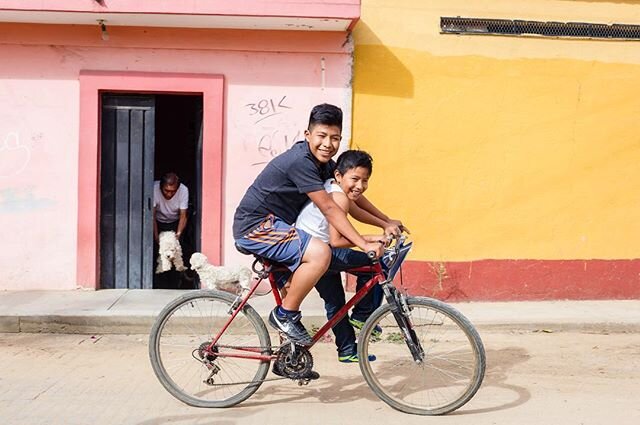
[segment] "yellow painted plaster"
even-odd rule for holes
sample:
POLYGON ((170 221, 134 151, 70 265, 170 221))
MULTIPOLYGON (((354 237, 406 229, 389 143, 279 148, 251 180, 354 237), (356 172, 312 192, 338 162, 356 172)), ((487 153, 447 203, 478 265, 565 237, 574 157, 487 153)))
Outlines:
POLYGON ((481 2, 402 0, 377 1, 363 0, 362 20, 355 29, 354 108, 353 145, 369 151, 374 157, 374 173, 368 194, 384 210, 406 221, 417 243, 413 259, 431 260, 518 259, 613 259, 640 258, 640 42, 573 41, 511 37, 439 35, 439 16, 473 16, 545 20, 634 23, 640 20, 640 4, 563 1, 485 1, 481 2))

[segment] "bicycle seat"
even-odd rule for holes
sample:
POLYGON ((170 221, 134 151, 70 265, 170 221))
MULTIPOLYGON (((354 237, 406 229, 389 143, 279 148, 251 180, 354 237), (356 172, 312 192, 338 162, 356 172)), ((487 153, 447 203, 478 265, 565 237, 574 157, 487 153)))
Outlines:
POLYGON ((235 242, 235 246, 236 250, 242 254, 247 255, 254 255, 254 254, 240 246, 236 243, 235 242))
MULTIPOLYGON (((274 261, 268 260, 268 259, 257 254, 251 252, 245 249, 237 244, 235 244, 235 248, 241 253, 245 255, 251 255, 259 262, 263 264, 267 264, 271 266, 273 271, 285 271, 289 269, 286 266, 280 263, 274 261)), ((258 272, 254 267, 253 271, 257 273, 258 272)), ((254 265, 255 267, 255 262, 254 265)))

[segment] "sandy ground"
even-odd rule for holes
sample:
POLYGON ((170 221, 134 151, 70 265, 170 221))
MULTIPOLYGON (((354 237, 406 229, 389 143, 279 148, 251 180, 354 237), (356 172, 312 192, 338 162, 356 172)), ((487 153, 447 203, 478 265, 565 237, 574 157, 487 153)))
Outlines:
POLYGON ((480 330, 486 349, 488 362, 485 382, 473 400, 455 413, 439 417, 412 416, 393 410, 375 396, 361 377, 358 365, 338 364, 332 343, 319 344, 313 351, 317 370, 323 377, 303 388, 290 381, 266 382, 254 396, 239 406, 229 409, 196 409, 183 404, 166 392, 153 374, 147 355, 147 335, 0 334, 0 423, 5 425, 82 424, 214 424, 218 425, 264 423, 339 424, 368 424, 391 423, 414 424, 563 424, 640 424, 640 333, 616 334, 546 332, 492 332, 480 330))

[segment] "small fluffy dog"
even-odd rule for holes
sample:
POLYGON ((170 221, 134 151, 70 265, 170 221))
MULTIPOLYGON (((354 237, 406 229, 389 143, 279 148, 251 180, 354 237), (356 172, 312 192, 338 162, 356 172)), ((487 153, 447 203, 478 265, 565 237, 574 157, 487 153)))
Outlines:
POLYGON ((175 232, 173 231, 164 231, 159 234, 159 255, 157 261, 156 275, 170 270, 174 264, 176 271, 183 271, 187 268, 184 266, 181 246, 175 232))
POLYGON ((234 266, 220 267, 209 264, 207 257, 204 254, 196 252, 190 257, 191 269, 196 271, 200 277, 201 287, 209 289, 217 289, 238 294, 243 289, 250 289, 250 283, 252 279, 252 273, 250 269, 244 266, 234 266))

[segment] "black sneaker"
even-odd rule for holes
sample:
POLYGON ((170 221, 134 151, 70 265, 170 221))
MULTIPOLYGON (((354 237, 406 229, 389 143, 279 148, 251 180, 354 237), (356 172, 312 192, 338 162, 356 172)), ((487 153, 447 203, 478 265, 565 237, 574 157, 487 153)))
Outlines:
POLYGON ((301 313, 299 312, 292 316, 282 317, 276 313, 278 306, 270 313, 268 321, 270 325, 283 333, 288 337, 290 341, 302 345, 310 345, 312 342, 310 335, 300 321, 301 317, 301 313))
MULTIPOLYGON (((312 370, 304 377, 299 379, 304 379, 315 380, 319 379, 320 376, 318 372, 312 370)), ((279 367, 277 362, 274 362, 272 369, 272 372, 276 375, 283 377, 286 377, 283 371, 281 371, 279 367)))

